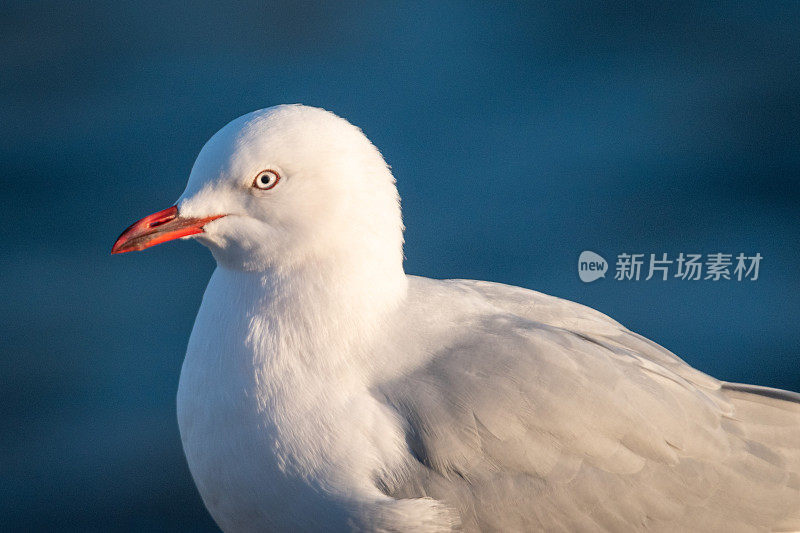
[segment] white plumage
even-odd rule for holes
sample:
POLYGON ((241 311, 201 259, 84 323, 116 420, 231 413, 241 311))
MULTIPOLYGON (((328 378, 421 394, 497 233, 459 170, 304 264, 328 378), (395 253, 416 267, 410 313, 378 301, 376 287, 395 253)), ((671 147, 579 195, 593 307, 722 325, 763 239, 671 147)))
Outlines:
POLYGON ((378 151, 357 128, 324 110, 295 105, 270 108, 241 117, 218 132, 201 151, 177 210, 182 219, 202 221, 221 214, 194 237, 210 248, 219 264, 208 286, 190 340, 178 391, 178 419, 187 460, 203 501, 224 531, 443 531, 459 528, 469 531, 784 531, 800 529, 800 397, 783 391, 722 383, 688 366, 676 356, 590 308, 528 290, 481 281, 435 280, 405 275, 402 266, 402 222, 394 179, 378 151), (281 175, 279 183, 268 191, 252 187, 254 177, 267 168, 281 175))

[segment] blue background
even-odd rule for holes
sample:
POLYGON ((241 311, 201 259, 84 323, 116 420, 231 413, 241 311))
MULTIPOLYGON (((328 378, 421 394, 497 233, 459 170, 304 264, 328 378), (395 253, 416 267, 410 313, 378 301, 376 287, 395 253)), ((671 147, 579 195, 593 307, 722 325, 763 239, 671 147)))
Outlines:
POLYGON ((362 127, 392 165, 404 203, 407 272, 429 276, 487 279, 528 287, 590 305, 673 350, 695 366, 718 377, 800 390, 799 215, 800 3, 625 6, 586 1, 545 4, 451 3, 332 3, 325 7, 289 2, 228 5, 208 2, 64 3, 6 2, 0 12, 0 191, 2 255, 0 266, 0 528, 214 530, 184 465, 173 403, 185 344, 214 260, 205 249, 194 243, 172 243, 142 253, 111 257, 110 246, 123 228, 140 217, 171 205, 181 192, 197 152, 216 130, 242 113, 280 103, 300 102, 328 108, 362 127), (761 253, 764 257, 758 282, 660 281, 580 283, 577 274, 577 255, 588 248, 613 261, 617 253, 761 253))

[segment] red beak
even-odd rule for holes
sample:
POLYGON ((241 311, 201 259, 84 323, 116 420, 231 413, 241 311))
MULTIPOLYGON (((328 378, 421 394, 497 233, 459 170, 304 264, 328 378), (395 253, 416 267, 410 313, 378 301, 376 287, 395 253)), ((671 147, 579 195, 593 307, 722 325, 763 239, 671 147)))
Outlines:
POLYGON ((218 215, 202 218, 184 218, 179 216, 177 206, 173 206, 169 208, 150 215, 138 221, 126 229, 117 240, 112 248, 111 254, 123 253, 133 251, 139 251, 164 242, 195 234, 202 233, 204 225, 226 215, 218 215))

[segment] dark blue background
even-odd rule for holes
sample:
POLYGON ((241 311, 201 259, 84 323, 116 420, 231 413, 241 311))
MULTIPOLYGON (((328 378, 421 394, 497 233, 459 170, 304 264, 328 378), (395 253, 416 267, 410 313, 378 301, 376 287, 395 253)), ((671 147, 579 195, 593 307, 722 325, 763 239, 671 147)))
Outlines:
POLYGON ((198 2, 72 3, 6 2, 0 12, 0 131, 2 263, 0 267, 0 528, 191 530, 213 529, 184 464, 174 413, 174 398, 186 341, 214 260, 198 244, 169 244, 144 253, 110 257, 109 248, 121 230, 137 218, 170 205, 181 192, 197 152, 214 131, 242 113, 280 103, 299 102, 328 108, 362 127, 392 165, 404 203, 407 271, 428 276, 489 279, 532 288, 593 306, 675 351, 690 363, 718 377, 800 390, 799 214, 800 4, 795 2, 634 7, 586 1, 545 4, 449 3, 334 3, 322 8, 290 1, 269 5, 198 2), (757 282, 579 282, 576 256, 586 248, 610 258, 621 252, 760 252, 765 258, 757 282))

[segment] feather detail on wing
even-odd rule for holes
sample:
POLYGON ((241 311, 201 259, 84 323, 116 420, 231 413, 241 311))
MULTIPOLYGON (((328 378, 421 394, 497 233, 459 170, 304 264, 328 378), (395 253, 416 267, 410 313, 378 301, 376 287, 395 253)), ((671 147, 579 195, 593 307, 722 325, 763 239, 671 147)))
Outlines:
POLYGON ((374 393, 395 409, 406 423, 407 444, 414 459, 407 475, 384 486, 387 494, 398 498, 433 497, 459 509, 464 529, 497 530, 665 530, 745 531, 800 527, 800 405, 776 393, 723 383, 693 369, 669 351, 628 330, 601 313, 573 303, 526 290, 492 283, 459 280, 439 282, 450 298, 484 302, 474 316, 454 327, 448 345, 431 356, 426 364, 379 387, 374 393))

